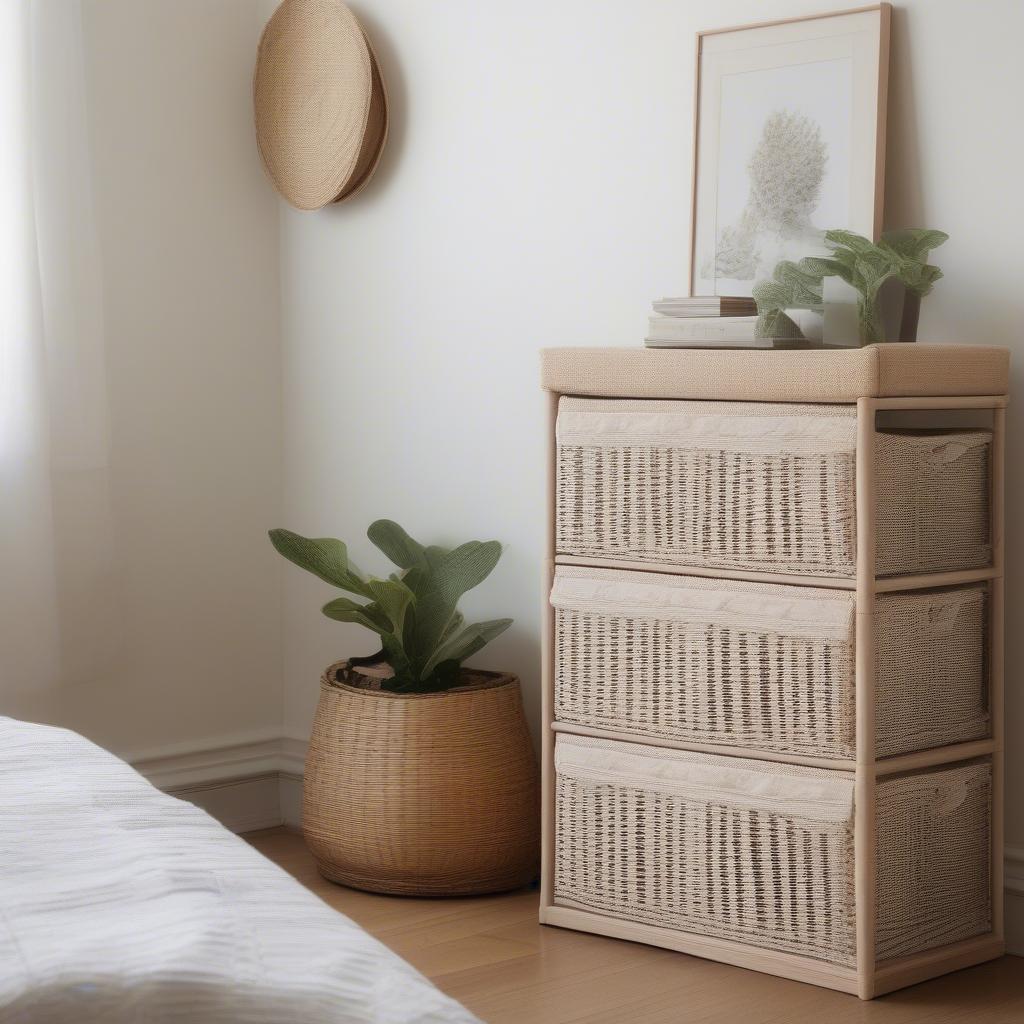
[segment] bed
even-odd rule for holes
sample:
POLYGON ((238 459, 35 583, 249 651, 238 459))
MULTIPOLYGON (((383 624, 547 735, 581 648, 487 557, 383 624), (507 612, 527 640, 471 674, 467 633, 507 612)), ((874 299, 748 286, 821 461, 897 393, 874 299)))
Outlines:
POLYGON ((157 791, 127 764, 73 732, 0 717, 0 1023, 5 1024, 165 1024, 333 1024, 343 1022, 465 1024, 477 1019, 351 921, 334 910, 198 808, 157 791))

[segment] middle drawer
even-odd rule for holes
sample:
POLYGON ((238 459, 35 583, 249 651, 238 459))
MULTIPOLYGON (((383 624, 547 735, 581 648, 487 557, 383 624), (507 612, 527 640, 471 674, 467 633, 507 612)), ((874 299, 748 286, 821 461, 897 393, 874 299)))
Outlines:
MULTIPOLYGON (((852 592, 585 567, 558 566, 550 599, 555 611, 555 718, 559 721, 637 737, 794 753, 825 758, 852 758, 855 754, 855 600, 852 592)), ((988 735, 986 628, 987 589, 976 584, 952 589, 878 595, 876 599, 876 754, 884 757, 988 735)))

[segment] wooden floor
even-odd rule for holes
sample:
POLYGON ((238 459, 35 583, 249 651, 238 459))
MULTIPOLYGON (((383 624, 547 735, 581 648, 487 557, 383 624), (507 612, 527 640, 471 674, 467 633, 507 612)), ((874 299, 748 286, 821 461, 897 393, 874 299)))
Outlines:
POLYGON ((1021 1024, 1024 1020, 1024 959, 1009 957, 898 992, 869 1003, 841 994, 643 945, 537 925, 537 891, 531 890, 484 898, 432 900, 370 895, 325 881, 317 873, 300 836, 280 829, 247 835, 253 845, 324 899, 402 956, 489 1024, 832 1024, 960 1024, 1021 1024))

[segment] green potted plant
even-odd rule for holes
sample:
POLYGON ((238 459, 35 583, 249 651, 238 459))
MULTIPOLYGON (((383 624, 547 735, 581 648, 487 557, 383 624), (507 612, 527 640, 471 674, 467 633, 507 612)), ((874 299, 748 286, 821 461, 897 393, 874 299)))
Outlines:
POLYGON ((860 345, 887 341, 882 311, 882 292, 894 285, 902 290, 900 324, 889 329, 898 341, 913 342, 916 338, 921 298, 929 294, 942 273, 938 267, 928 264, 929 253, 949 239, 943 231, 925 229, 885 232, 877 243, 851 231, 831 230, 824 233, 829 255, 806 257, 797 262, 783 261, 776 266, 771 280, 759 282, 751 291, 758 308, 757 335, 761 337, 792 341, 803 337, 799 327, 786 313, 787 309, 822 309, 822 282, 825 277, 838 277, 856 290, 860 345))
POLYGON ((385 578, 365 575, 349 560, 345 544, 333 538, 307 538, 280 528, 269 532, 274 547, 290 561, 350 595, 335 597, 321 609, 328 618, 362 625, 379 636, 380 649, 372 655, 337 662, 325 669, 304 775, 303 831, 321 873, 330 880, 372 891, 404 894, 463 895, 517 888, 536 875, 538 859, 539 797, 537 767, 523 712, 517 676, 466 668, 463 663, 511 624, 510 618, 466 624, 456 605, 463 594, 485 580, 500 558, 500 543, 471 541, 452 549, 421 545, 391 520, 377 520, 368 528, 368 537, 399 569, 385 578))

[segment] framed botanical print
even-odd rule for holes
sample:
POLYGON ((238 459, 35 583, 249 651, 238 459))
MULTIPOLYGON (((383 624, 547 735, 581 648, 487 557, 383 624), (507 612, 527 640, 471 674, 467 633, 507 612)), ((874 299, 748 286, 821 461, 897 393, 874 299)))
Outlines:
POLYGON ((890 6, 886 3, 851 11, 700 33, 698 38, 690 294, 695 295, 750 295, 755 282, 769 278, 778 261, 824 253, 824 230, 843 227, 874 238, 881 232, 890 6))

